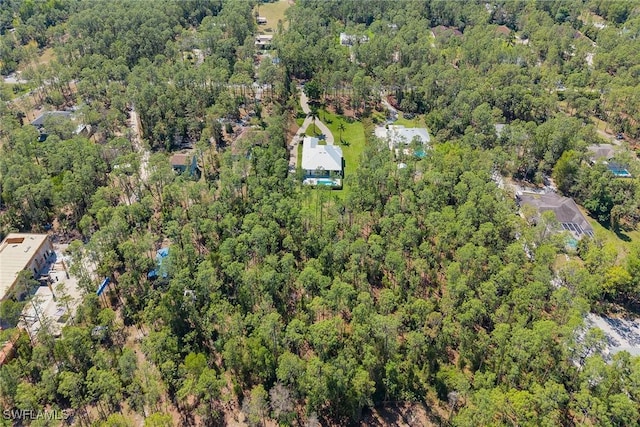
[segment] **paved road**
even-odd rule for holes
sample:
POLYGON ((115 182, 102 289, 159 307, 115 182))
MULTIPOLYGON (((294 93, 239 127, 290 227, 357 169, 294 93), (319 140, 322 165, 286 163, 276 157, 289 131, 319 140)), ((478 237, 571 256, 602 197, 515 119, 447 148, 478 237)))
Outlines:
MULTIPOLYGON (((312 112, 308 104, 308 99, 302 88, 299 88, 300 92, 300 102, 303 112, 309 116, 305 119, 306 127, 303 122, 303 126, 301 129, 305 128, 302 132, 304 133, 309 125, 313 122, 312 117, 310 120, 309 114, 312 112), (309 120, 309 123, 306 121, 309 120)), ((333 135, 327 126, 322 122, 318 119, 316 119, 315 124, 322 134, 324 134, 326 138, 326 145, 333 145, 335 140, 333 135)))

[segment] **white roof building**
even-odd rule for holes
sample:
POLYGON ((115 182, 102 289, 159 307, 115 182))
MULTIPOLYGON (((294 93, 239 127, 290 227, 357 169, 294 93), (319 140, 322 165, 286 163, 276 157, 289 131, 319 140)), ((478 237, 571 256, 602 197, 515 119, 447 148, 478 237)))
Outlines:
POLYGON ((263 47, 271 45, 273 39, 273 35, 261 34, 260 34, 256 36, 256 38, 255 45, 258 46, 263 47))
POLYGON ((341 147, 333 145, 321 145, 318 138, 310 137, 304 137, 303 144, 302 161, 301 166, 307 175, 317 175, 315 171, 322 171, 326 173, 332 172, 341 173, 343 169, 343 155, 341 147))
POLYGON ((355 35, 351 35, 343 32, 344 33, 340 33, 340 44, 344 46, 351 46, 357 43, 357 42, 362 43, 360 44, 365 43, 369 41, 369 39, 367 36, 363 36, 359 37, 355 35))
POLYGON ((47 259, 53 251, 51 242, 46 234, 25 234, 13 233, 8 235, 0 245, 0 301, 4 300, 10 293, 15 284, 18 274, 23 270, 29 270, 36 277, 47 264, 47 259))
POLYGON ((426 128, 407 128, 401 125, 389 125, 385 127, 377 127, 375 130, 375 136, 379 138, 387 141, 391 150, 395 149, 401 145, 410 145, 416 137, 422 145, 428 145, 430 141, 430 136, 426 128))

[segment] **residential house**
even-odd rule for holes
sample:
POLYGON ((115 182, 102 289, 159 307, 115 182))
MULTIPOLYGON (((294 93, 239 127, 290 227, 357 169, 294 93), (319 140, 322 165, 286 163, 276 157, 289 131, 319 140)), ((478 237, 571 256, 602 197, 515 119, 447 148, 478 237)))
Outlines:
POLYGON ((404 154, 410 154, 411 150, 407 147, 413 143, 416 143, 424 147, 422 150, 417 150, 415 154, 419 157, 424 157, 424 149, 428 148, 430 141, 430 136, 426 128, 407 128, 401 125, 387 125, 378 127, 375 130, 375 136, 383 140, 387 141, 390 150, 394 150, 398 155, 401 149, 404 154))
POLYGON ((197 161, 197 157, 191 153, 177 153, 172 155, 170 159, 170 163, 174 171, 180 174, 184 173, 188 171, 189 175, 195 179, 199 179, 201 174, 197 161))
POLYGON ((325 184, 339 187, 340 183, 338 178, 342 178, 344 166, 343 155, 341 147, 334 145, 321 145, 319 139, 314 137, 305 137, 303 141, 302 158, 301 166, 304 172, 305 178, 305 183, 314 185, 319 184, 325 184))
POLYGON ((559 195, 556 193, 546 193, 542 194, 538 193, 522 192, 516 195, 519 206, 527 205, 532 207, 537 211, 539 215, 547 211, 552 211, 555 215, 560 227, 557 231, 568 231, 576 239, 580 239, 586 235, 593 238, 593 228, 582 213, 573 199, 559 195))
POLYGON ((31 234, 11 233, 4 239, 0 245, 0 302, 13 296, 20 300, 28 291, 23 289, 16 289, 16 284, 19 273, 24 270, 30 271, 35 278, 39 278, 42 272, 45 271, 54 254, 53 246, 47 234, 31 234))
MULTIPOLYGON (((48 135, 45 127, 45 123, 49 117, 56 117, 69 120, 74 120, 73 112, 69 111, 47 111, 38 116, 36 119, 31 122, 31 125, 37 128, 40 133, 39 142, 45 141, 48 135)), ((91 126, 80 123, 76 127, 73 133, 77 135, 82 135, 88 137, 91 135, 91 126)))
POLYGON ((261 34, 256 36, 256 39, 255 44, 258 48, 262 48, 264 49, 270 47, 273 39, 273 35, 269 35, 261 34))
POLYGON ((614 159, 617 149, 614 145, 608 144, 602 144, 598 145, 591 145, 586 148, 590 154, 590 159, 591 164, 595 164, 599 162, 604 163, 607 167, 616 177, 623 178, 628 178, 632 177, 631 173, 627 169, 628 167, 617 162, 614 159))
POLYGON ((352 46, 357 43, 366 43, 370 40, 369 39, 366 35, 359 37, 355 35, 351 35, 346 33, 340 33, 340 44, 344 46, 352 46))
POLYGON ((434 38, 448 38, 452 36, 460 37, 464 34, 455 27, 449 27, 440 25, 431 29, 431 32, 434 38))
POLYGON ((31 122, 31 126, 32 125, 39 129, 43 129, 45 124, 45 120, 49 117, 59 117, 71 119, 72 112, 68 111, 47 111, 38 116, 35 120, 31 122))

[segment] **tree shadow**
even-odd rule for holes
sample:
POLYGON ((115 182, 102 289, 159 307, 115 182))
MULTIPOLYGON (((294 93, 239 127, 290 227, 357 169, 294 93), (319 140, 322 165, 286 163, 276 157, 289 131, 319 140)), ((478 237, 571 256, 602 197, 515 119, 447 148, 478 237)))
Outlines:
POLYGON ((613 232, 614 232, 617 237, 621 240, 625 242, 631 242, 632 240, 630 236, 625 232, 624 228, 618 227, 613 227, 610 221, 598 221, 604 228, 613 232))
POLYGON ((622 231, 618 229, 619 230, 614 230, 615 233, 618 238, 625 242, 629 242, 632 240, 630 236, 622 231))

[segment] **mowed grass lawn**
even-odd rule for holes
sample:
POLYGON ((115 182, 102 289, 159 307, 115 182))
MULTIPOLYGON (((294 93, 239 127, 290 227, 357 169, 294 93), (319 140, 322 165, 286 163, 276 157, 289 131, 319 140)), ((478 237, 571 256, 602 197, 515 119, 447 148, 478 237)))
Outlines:
MULTIPOLYGON (((350 123, 343 117, 326 111, 323 108, 319 113, 319 117, 321 121, 326 124, 334 136, 335 144, 342 148, 345 164, 344 175, 346 179, 354 174, 360 163, 362 154, 364 150, 366 141, 364 127, 362 123, 358 121, 354 121, 350 123), (340 132, 340 123, 344 124, 344 130, 340 132)), ((344 197, 349 191, 349 185, 343 183, 343 190, 338 192, 344 197)))
POLYGON ((403 113, 400 113, 397 121, 392 124, 397 125, 402 125, 408 128, 417 127, 426 127, 424 119, 424 115, 417 115, 412 119, 406 119, 403 113))
POLYGON ((637 230, 627 231, 620 230, 619 234, 612 230, 604 226, 595 219, 588 215, 583 208, 582 211, 592 227, 593 227, 596 238, 601 237, 605 242, 612 243, 618 250, 619 260, 626 256, 630 251, 632 245, 640 241, 640 231, 637 230))
POLYGON ((285 11, 290 7, 289 0, 280 0, 272 3, 261 3, 253 10, 258 12, 260 16, 267 18, 267 25, 258 25, 258 31, 262 33, 275 33, 277 29, 278 20, 282 20, 284 29, 286 30, 288 24, 285 18, 285 11))

